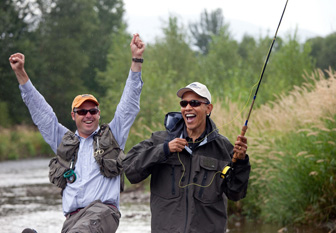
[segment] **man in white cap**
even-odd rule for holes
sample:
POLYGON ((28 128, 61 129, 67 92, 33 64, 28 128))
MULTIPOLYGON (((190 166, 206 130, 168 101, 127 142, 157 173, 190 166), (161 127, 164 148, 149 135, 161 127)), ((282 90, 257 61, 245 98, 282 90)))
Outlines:
POLYGON ((165 120, 166 131, 154 132, 151 138, 139 143, 130 150, 123 162, 125 173, 131 183, 138 183, 151 175, 151 199, 150 203, 152 216, 151 223, 152 232, 183 232, 187 233, 196 232, 208 232, 221 233, 225 232, 227 218, 225 198, 236 201, 246 197, 250 168, 249 158, 246 153, 247 147, 247 138, 239 135, 234 147, 225 136, 220 135, 210 116, 213 106, 211 102, 211 95, 206 86, 198 82, 194 82, 176 92, 180 100, 181 112, 172 112, 167 114, 165 120), (225 167, 231 167, 226 175, 222 177, 222 172, 225 167), (232 157, 235 152, 238 156, 238 160, 232 164, 232 157))
MULTIPOLYGON (((62 199, 63 211, 66 218, 62 229, 62 233, 116 232, 119 224, 120 214, 119 210, 120 192, 122 188, 122 164, 123 152, 130 129, 140 109, 140 95, 143 84, 141 76, 141 71, 145 46, 138 34, 135 34, 130 44, 132 56, 131 67, 122 96, 116 110, 114 117, 110 123, 99 126, 100 110, 98 101, 93 95, 87 94, 77 95, 73 101, 71 109, 71 116, 77 127, 75 134, 59 123, 57 117, 50 106, 32 84, 24 68, 25 58, 22 53, 15 53, 9 58, 10 64, 17 77, 23 100, 27 106, 34 122, 45 139, 57 156, 50 161, 49 180, 62 189, 62 199)), ((23 232, 28 233, 36 232, 35 230, 26 228, 23 232)))

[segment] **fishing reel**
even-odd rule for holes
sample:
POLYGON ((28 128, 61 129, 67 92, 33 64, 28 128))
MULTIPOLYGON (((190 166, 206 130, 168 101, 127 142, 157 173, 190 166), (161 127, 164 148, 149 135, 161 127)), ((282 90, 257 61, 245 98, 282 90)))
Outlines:
POLYGON ((70 169, 63 174, 63 176, 67 181, 68 183, 72 183, 76 181, 76 173, 74 171, 74 161, 72 160, 70 164, 70 169))
POLYGON ((233 169, 234 168, 229 167, 231 166, 225 166, 220 175, 222 179, 229 179, 230 176, 233 169))

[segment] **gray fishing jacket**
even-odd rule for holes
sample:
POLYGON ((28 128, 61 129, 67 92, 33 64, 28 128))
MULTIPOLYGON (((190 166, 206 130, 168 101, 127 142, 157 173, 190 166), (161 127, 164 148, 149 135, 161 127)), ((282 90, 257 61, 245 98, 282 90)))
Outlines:
POLYGON ((224 193, 228 199, 236 201, 246 197, 250 168, 249 158, 247 154, 245 160, 239 160, 235 163, 231 164, 233 153, 233 146, 226 137, 219 134, 213 121, 208 117, 207 122, 208 132, 212 132, 190 153, 186 149, 179 153, 167 153, 168 142, 183 135, 184 121, 181 114, 174 112, 166 114, 165 123, 166 131, 154 132, 151 138, 140 143, 130 150, 123 162, 124 172, 131 183, 138 183, 151 175, 151 198, 150 203, 152 218, 151 223, 152 233, 162 233, 169 232, 180 233, 184 232, 193 233, 207 232, 224 233, 226 224, 226 208, 223 195, 224 193), (224 179, 220 178, 220 173, 226 165, 231 165, 230 175, 224 179))

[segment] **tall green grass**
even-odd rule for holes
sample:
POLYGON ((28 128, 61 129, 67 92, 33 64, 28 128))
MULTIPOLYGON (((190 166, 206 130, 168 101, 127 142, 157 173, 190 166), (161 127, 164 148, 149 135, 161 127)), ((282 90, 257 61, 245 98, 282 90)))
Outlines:
MULTIPOLYGON (((336 76, 336 72, 328 70, 328 77, 324 77, 323 71, 318 70, 310 75, 305 75, 306 81, 301 87, 297 87, 288 95, 278 96, 276 101, 262 106, 252 112, 247 133, 249 147, 248 152, 251 161, 252 169, 247 197, 238 205, 242 205, 243 213, 251 217, 282 224, 305 223, 312 223, 316 224, 323 223, 336 219, 336 76)), ((220 103, 223 107, 215 111, 213 115, 215 122, 220 122, 221 133, 229 137, 232 142, 236 141, 236 137, 245 121, 247 111, 239 115, 242 106, 226 101, 224 103, 220 103), (226 119, 236 119, 231 122, 226 119)))
POLYGON ((44 140, 41 134, 37 131, 35 127, 23 126, 18 126, 10 128, 0 128, 0 161, 7 160, 12 160, 42 156, 46 156, 53 153, 50 147, 44 140))

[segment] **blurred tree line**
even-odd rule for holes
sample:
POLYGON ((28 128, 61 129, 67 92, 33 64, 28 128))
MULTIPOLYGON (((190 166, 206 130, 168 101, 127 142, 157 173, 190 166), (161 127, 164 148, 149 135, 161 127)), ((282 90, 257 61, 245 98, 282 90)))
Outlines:
POLYGON ((8 58, 11 54, 19 51, 25 54, 26 60, 25 68, 33 83, 50 104, 63 124, 70 127, 73 125, 69 114, 71 110, 71 103, 75 95, 88 92, 101 96, 105 95, 106 87, 99 84, 96 77, 97 72, 105 70, 107 63, 107 55, 111 42, 112 35, 116 33, 122 26, 123 4, 122 0, 75 0, 71 1, 63 0, 38 0, 34 1, 20 0, 5 0, 0 2, 1 8, 1 40, 0 49, 2 58, 0 62, 1 81, 0 94, 1 125, 8 125, 26 123, 30 124, 31 120, 18 92, 18 87, 8 63, 8 58))
MULTIPOLYGON (((1 58, 0 63, 0 126, 6 127, 19 124, 32 124, 29 113, 21 99, 17 81, 8 61, 9 55, 20 51, 26 55, 26 70, 33 83, 53 108, 61 123, 74 130, 74 125, 70 116, 70 106, 75 95, 83 93, 93 93, 101 102, 102 122, 110 122, 122 92, 131 62, 129 44, 132 36, 126 31, 128 25, 123 21, 124 7, 122 0, 37 0, 33 1, 23 0, 1 0, 0 49, 1 58)), ((137 119, 135 135, 141 136, 144 124, 154 130, 162 127, 163 115, 169 111, 179 111, 175 93, 180 88, 194 81, 205 83, 211 91, 215 99, 229 99, 243 102, 247 101, 253 85, 258 82, 260 75, 273 35, 256 38, 246 35, 239 42, 230 34, 230 25, 225 21, 221 9, 212 12, 202 11, 199 22, 191 22, 188 26, 181 24, 178 17, 171 15, 162 26, 163 36, 155 39, 154 43, 148 43, 144 56, 143 79, 145 83, 141 98, 141 110, 137 119)), ((302 77, 304 72, 310 72, 315 68, 326 69, 330 66, 336 69, 336 32, 323 38, 319 37, 310 39, 301 44, 295 31, 284 38, 277 38, 265 73, 257 104, 261 104, 273 100, 276 95, 292 90, 295 85, 299 86, 304 81, 302 77)), ((133 144, 140 140, 136 138, 129 143, 133 144)))

